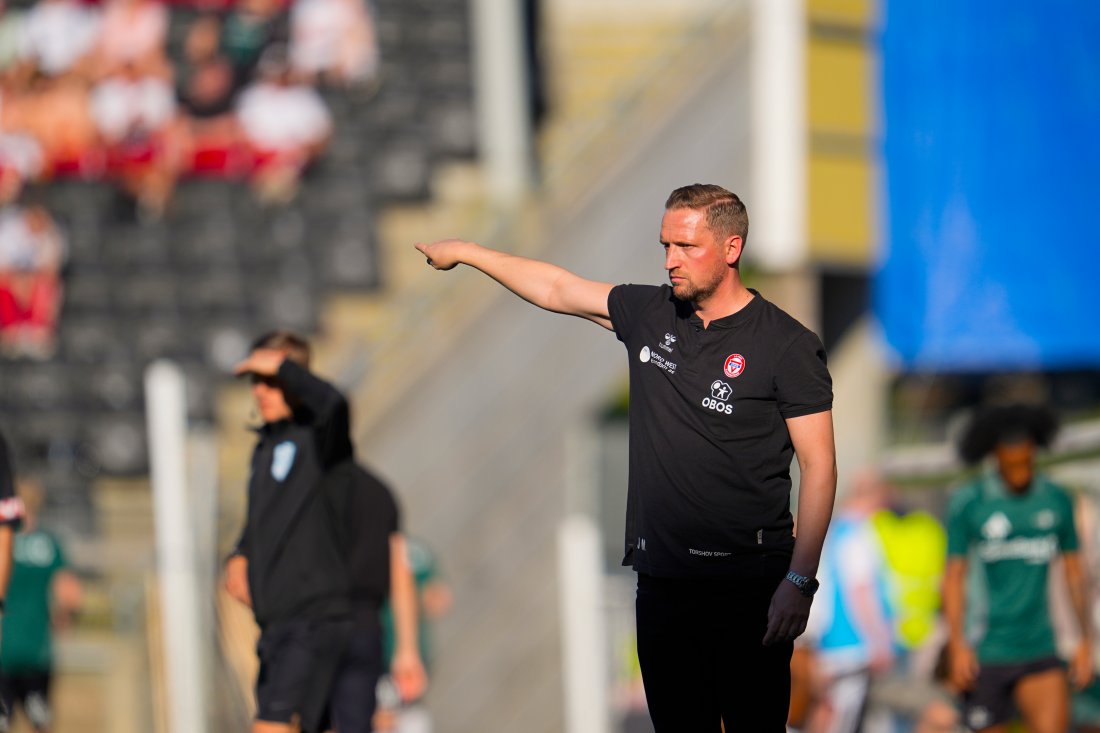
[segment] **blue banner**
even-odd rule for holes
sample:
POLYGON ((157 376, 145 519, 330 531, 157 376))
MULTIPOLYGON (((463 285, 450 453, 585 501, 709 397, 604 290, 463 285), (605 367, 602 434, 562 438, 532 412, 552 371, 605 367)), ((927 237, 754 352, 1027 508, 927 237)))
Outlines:
POLYGON ((884 0, 881 46, 885 181, 881 265, 875 280, 875 307, 888 341, 904 368, 933 371, 1046 369, 1100 366, 1100 82, 1100 3, 1093 0, 1050 0, 1040 3, 1017 0, 884 0))

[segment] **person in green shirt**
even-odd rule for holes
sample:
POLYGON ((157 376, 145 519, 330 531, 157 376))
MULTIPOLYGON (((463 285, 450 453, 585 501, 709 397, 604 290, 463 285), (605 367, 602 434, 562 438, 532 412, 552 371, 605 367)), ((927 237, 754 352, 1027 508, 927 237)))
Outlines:
POLYGON ((971 464, 993 455, 992 467, 955 492, 948 505, 948 556, 944 589, 944 611, 949 631, 949 673, 952 684, 963 693, 963 720, 969 729, 986 733, 1002 733, 1018 713, 1031 733, 1065 733, 1069 724, 1069 681, 1080 690, 1092 677, 1091 637, 1087 606, 1086 580, 1079 556, 1072 501, 1068 491, 1035 471, 1036 450, 1051 443, 1058 423, 1050 411, 1037 406, 1013 405, 980 410, 965 430, 959 445, 960 456, 971 464), (1051 563, 1061 555, 1082 637, 1068 667, 1058 658, 1048 604, 1047 579, 1051 563), (986 589, 988 610, 980 631, 968 637, 965 629, 968 565, 977 562, 986 589))
POLYGON ((17 489, 25 510, 22 532, 14 536, 14 563, 0 643, 0 694, 8 714, 0 718, 0 730, 9 730, 10 718, 18 704, 37 733, 47 733, 50 728, 51 716, 49 692, 52 675, 52 617, 61 625, 79 607, 81 594, 80 583, 68 567, 61 545, 56 537, 38 526, 37 520, 43 497, 40 488, 30 481, 22 481, 17 489))
MULTIPOLYGON (((426 542, 413 538, 407 538, 404 544, 408 567, 414 580, 417 603, 417 633, 419 650, 425 669, 429 671, 433 659, 431 625, 448 613, 453 603, 452 591, 440 573, 435 554, 426 542)), ((379 681, 379 706, 374 718, 374 730, 379 732, 406 733, 432 733, 432 719, 423 699, 426 688, 422 688, 419 694, 409 699, 403 699, 394 677, 391 673, 379 681)), ((384 669, 390 669, 398 646, 398 631, 392 605, 387 601, 382 612, 384 669)))

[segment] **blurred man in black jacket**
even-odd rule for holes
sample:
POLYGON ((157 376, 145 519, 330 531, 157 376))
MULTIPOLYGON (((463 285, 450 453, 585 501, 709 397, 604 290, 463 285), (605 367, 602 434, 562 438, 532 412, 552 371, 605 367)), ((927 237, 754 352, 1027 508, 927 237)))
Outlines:
POLYGON ((256 690, 258 710, 252 733, 285 733, 297 722, 304 733, 325 729, 327 707, 339 733, 367 733, 374 706, 374 685, 381 673, 381 630, 377 611, 392 588, 394 606, 403 618, 404 655, 393 664, 409 695, 421 694, 426 681, 416 645, 415 591, 405 558, 396 505, 388 489, 353 461, 347 400, 336 388, 309 372, 310 348, 307 340, 289 332, 274 332, 256 340, 249 358, 237 366, 237 374, 251 378, 253 396, 263 422, 252 460, 246 525, 226 569, 226 585, 232 596, 251 606, 262 632, 258 650, 261 665, 256 690))
POLYGON ((252 459, 246 524, 235 551, 247 569, 247 583, 233 582, 236 574, 229 568, 230 592, 251 606, 261 632, 258 648, 260 667, 256 690, 258 710, 252 733, 289 733, 296 722, 304 733, 318 732, 335 674, 352 629, 349 573, 334 527, 330 496, 346 478, 346 467, 352 460, 347 400, 331 385, 308 372, 309 344, 291 333, 274 332, 258 339, 249 357, 237 366, 237 374, 251 378, 253 396, 263 421, 252 459))

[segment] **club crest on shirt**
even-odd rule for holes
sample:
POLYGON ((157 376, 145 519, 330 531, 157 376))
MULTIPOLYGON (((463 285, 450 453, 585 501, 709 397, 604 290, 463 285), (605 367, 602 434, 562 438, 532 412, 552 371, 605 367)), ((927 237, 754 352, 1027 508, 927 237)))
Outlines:
POLYGON ((275 446, 272 459, 271 468, 271 474, 276 480, 280 482, 284 481, 289 474, 293 466, 297 451, 297 447, 295 443, 291 441, 285 441, 275 446))
POLYGON ((740 354, 735 353, 728 356, 725 360, 723 370, 726 376, 730 378, 736 378, 744 371, 746 364, 745 358, 740 354))
POLYGON ((1012 528, 1011 521, 1001 512, 996 512, 989 517, 981 527, 981 532, 984 537, 989 540, 999 540, 1004 539, 1008 535, 1012 528))
POLYGON ((15 496, 0 500, 0 521, 10 522, 18 519, 22 519, 25 514, 22 498, 15 496))

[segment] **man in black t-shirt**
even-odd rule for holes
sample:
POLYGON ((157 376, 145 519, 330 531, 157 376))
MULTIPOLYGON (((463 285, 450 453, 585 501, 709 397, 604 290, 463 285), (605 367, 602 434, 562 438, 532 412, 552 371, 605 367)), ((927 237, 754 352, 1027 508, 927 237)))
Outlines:
POLYGON ((408 559, 407 545, 400 527, 400 513, 394 494, 377 476, 361 465, 349 464, 343 490, 334 494, 335 532, 350 573, 354 632, 345 650, 330 698, 331 718, 337 733, 368 733, 373 730, 376 688, 384 672, 390 675, 402 700, 411 702, 425 693, 427 680, 418 642, 417 590, 408 559), (388 669, 384 668, 384 632, 381 608, 388 599, 393 610, 396 646, 388 669))
POLYGON ((638 571, 637 612, 639 658, 650 712, 657 731, 719 731, 723 721, 728 729, 768 733, 784 732, 789 698, 792 641, 804 631, 816 582, 814 578, 835 495, 836 473, 831 413, 832 391, 823 348, 815 335, 740 281, 739 265, 749 221, 740 198, 719 186, 697 184, 675 190, 667 200, 660 233, 670 284, 659 287, 594 283, 548 263, 505 254, 456 239, 416 245, 435 269, 446 270, 463 263, 480 270, 529 302, 551 311, 586 318, 614 332, 627 348, 630 366, 630 467, 624 563, 638 571), (795 541, 790 510, 790 462, 796 455, 801 469, 798 537, 795 541))

